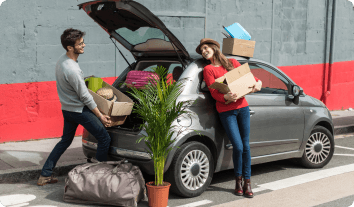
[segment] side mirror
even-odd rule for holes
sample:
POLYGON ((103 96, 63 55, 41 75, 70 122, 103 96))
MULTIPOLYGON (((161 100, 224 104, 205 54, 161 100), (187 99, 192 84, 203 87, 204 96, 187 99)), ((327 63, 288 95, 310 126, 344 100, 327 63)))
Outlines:
POLYGON ((300 87, 296 85, 294 85, 293 87, 292 94, 293 92, 293 96, 295 96, 295 97, 300 95, 300 87))

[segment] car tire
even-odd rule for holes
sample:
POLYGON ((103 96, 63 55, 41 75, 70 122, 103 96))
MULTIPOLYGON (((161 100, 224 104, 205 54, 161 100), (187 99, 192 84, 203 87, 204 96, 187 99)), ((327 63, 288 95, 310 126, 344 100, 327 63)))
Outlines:
POLYGON ((176 152, 169 168, 166 173, 165 177, 167 181, 171 183, 171 191, 183 197, 195 197, 201 195, 207 188, 209 186, 213 176, 214 170, 214 160, 212 155, 209 149, 202 143, 193 141, 183 144, 176 152))
POLYGON ((321 168, 328 164, 332 157, 334 152, 334 140, 333 136, 330 132, 329 130, 324 127, 320 126, 315 126, 306 142, 303 156, 299 160, 302 165, 308 168, 321 168))

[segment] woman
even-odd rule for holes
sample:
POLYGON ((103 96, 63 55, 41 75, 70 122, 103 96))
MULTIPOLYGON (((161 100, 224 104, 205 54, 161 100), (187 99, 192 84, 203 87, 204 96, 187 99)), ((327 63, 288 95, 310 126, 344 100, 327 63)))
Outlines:
MULTIPOLYGON (((236 179, 235 192, 236 195, 244 195, 245 197, 252 198, 253 194, 250 181, 251 171, 251 159, 249 142, 250 126, 250 114, 248 104, 244 97, 236 100, 236 95, 230 92, 227 94, 223 94, 216 90, 209 88, 212 96, 216 101, 216 108, 219 114, 222 124, 226 131, 227 135, 233 146, 233 158, 235 178, 236 179), (228 101, 232 101, 230 104, 224 104, 228 101), (242 175, 244 177, 244 181, 242 184, 242 175)), ((208 87, 218 78, 222 76, 229 71, 242 65, 237 60, 233 59, 227 59, 221 52, 219 43, 209 38, 205 38, 200 41, 200 43, 196 49, 196 52, 202 55, 205 60, 210 61, 210 64, 204 67, 203 75, 205 82, 208 87)), ((260 91, 261 85, 261 81, 255 77, 257 84, 253 87, 252 92, 260 91)))

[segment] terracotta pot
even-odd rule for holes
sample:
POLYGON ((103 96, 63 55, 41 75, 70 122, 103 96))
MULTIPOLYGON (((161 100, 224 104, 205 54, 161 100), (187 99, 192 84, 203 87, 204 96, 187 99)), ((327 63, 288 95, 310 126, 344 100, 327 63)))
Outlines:
POLYGON ((146 184, 148 192, 148 201, 149 207, 166 207, 168 204, 169 191, 171 184, 167 182, 162 182, 165 184, 162 186, 156 186, 154 185, 154 181, 153 181, 146 183, 146 184))

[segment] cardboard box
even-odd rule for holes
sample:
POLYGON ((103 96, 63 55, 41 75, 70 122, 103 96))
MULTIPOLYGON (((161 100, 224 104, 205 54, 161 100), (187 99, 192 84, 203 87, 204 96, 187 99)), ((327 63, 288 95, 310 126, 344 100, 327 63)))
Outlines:
POLYGON ((233 38, 224 38, 223 40, 222 53, 225 54, 229 54, 247 57, 253 57, 255 46, 255 41, 246 40, 233 38))
POLYGON ((225 94, 229 92, 234 93, 237 95, 237 99, 238 99, 248 94, 252 91, 252 87, 256 84, 256 81, 253 75, 250 70, 248 63, 246 63, 228 72, 223 76, 215 80, 215 82, 208 87, 211 88, 218 90, 221 93, 225 94))
POLYGON ((112 101, 109 101, 92 91, 93 90, 88 89, 93 98, 96 103, 99 110, 104 114, 110 116, 111 120, 111 124, 110 126, 122 125, 125 121, 127 116, 131 114, 134 103, 130 98, 123 93, 121 92, 117 89, 105 82, 103 82, 102 87, 108 87, 112 89, 114 94, 118 97, 116 102, 112 101))

